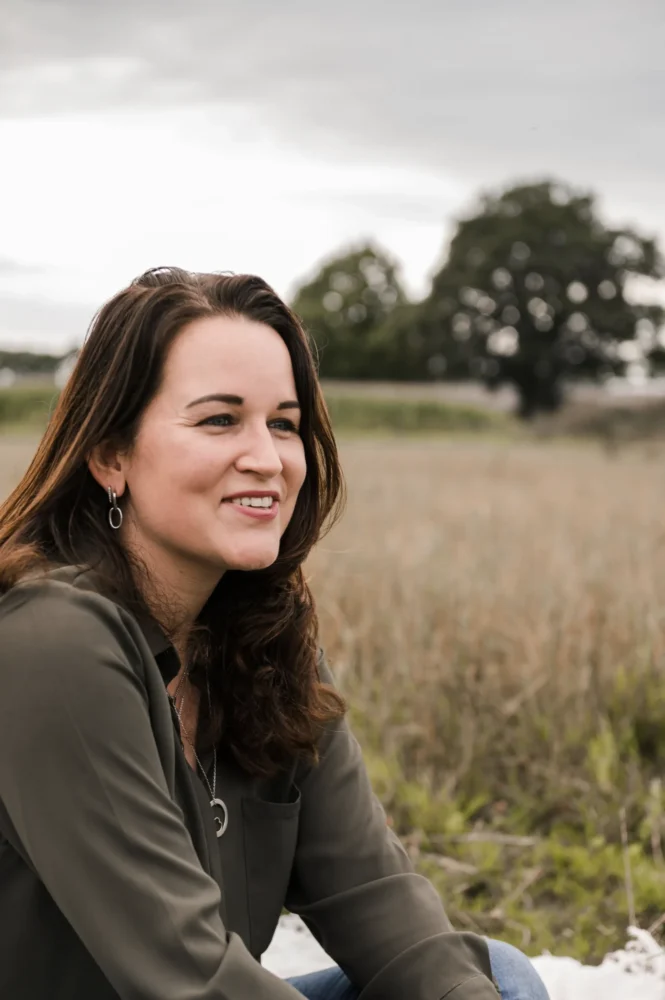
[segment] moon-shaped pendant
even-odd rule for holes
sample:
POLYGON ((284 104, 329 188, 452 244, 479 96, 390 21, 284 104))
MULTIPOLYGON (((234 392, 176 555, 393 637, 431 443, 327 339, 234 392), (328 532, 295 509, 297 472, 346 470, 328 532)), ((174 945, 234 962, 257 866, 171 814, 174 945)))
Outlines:
POLYGON ((215 815, 214 819, 217 826, 216 834, 217 838, 221 838, 226 831, 228 826, 229 818, 228 809, 224 801, 218 798, 212 799, 210 804, 212 808, 219 807, 223 812, 223 818, 215 815))

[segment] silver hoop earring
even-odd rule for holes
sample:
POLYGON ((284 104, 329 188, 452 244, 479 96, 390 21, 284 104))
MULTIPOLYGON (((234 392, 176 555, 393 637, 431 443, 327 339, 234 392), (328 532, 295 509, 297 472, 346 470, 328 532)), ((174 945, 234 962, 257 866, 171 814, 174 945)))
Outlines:
POLYGON ((111 529, 117 530, 121 527, 123 520, 123 513, 117 502, 117 493, 108 486, 108 494, 109 502, 111 506, 108 512, 108 518, 111 529))

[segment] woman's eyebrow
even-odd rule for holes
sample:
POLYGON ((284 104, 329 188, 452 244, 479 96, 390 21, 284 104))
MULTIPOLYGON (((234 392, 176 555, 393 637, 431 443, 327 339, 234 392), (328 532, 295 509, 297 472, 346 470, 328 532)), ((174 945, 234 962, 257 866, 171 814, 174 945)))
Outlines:
MULTIPOLYGON (((244 398, 233 394, 227 394, 215 393, 202 396, 187 404, 186 408, 190 408, 208 402, 221 402, 229 405, 240 406, 244 404, 244 398)), ((286 400, 278 404, 276 410, 297 409, 301 409, 297 400, 286 400)))
POLYGON ((222 402, 231 405, 235 405, 239 406, 243 404, 244 400, 242 397, 231 394, 223 394, 209 394, 198 398, 187 404, 187 409, 197 405, 208 402, 222 402))

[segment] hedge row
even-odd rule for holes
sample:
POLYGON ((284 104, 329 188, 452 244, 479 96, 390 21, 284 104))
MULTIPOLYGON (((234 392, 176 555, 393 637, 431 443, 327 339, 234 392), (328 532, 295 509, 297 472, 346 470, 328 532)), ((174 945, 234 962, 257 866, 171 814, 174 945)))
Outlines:
MULTIPOLYGON (((495 413, 483 409, 431 400, 401 400, 364 396, 329 394, 327 401, 334 428, 339 431, 408 433, 446 431, 476 431, 493 429, 506 420, 495 413)), ((59 390, 47 387, 14 387, 0 390, 0 425, 11 426, 21 425, 32 426, 44 425, 57 400, 59 390)))

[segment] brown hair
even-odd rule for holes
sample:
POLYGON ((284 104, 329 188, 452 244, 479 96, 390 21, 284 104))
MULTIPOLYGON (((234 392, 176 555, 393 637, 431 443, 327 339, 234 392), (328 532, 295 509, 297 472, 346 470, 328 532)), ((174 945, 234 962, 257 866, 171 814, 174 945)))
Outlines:
POLYGON ((107 525, 107 497, 86 466, 91 450, 108 439, 125 448, 134 441, 143 412, 158 391, 168 350, 181 330, 194 319, 214 315, 238 315, 270 326, 282 337, 289 351, 302 414, 301 431, 308 471, 274 565, 256 572, 226 571, 200 615, 189 652, 192 682, 202 690, 205 665, 209 662, 213 717, 202 722, 202 740, 225 744, 245 770, 258 775, 270 775, 298 754, 314 760, 322 726, 344 714, 344 702, 334 689, 319 682, 316 610, 301 567, 313 545, 341 512, 344 485, 336 447, 307 336, 295 315, 263 280, 251 275, 199 274, 173 268, 157 268, 144 273, 105 304, 94 319, 76 365, 63 390, 40 445, 24 477, 0 509, 0 589, 7 590, 27 572, 40 566, 85 565, 101 573, 105 592, 138 616, 148 611, 140 585, 140 573, 107 525))

